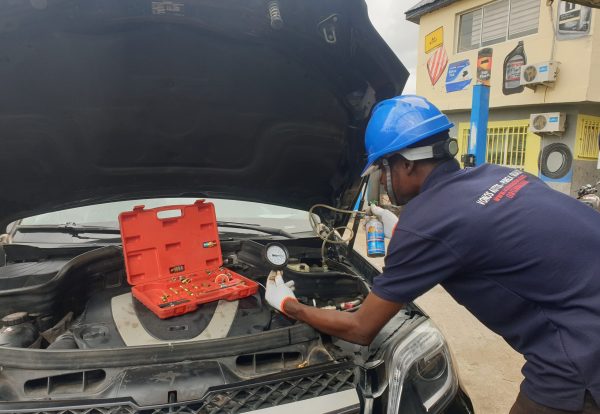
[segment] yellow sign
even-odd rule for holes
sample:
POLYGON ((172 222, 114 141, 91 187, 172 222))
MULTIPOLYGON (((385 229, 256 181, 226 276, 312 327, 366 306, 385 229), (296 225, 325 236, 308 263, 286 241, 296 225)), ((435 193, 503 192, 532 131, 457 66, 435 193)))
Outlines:
POLYGON ((425 53, 428 53, 434 49, 438 47, 443 45, 443 27, 440 27, 425 36, 425 53))

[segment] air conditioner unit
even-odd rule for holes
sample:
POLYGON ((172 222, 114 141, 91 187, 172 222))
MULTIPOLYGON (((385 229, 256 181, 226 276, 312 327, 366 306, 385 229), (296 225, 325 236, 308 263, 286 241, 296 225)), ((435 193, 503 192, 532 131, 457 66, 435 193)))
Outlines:
POLYGON ((534 64, 528 64, 521 66, 521 70, 520 85, 529 87, 534 89, 538 85, 554 86, 552 84, 556 81, 559 70, 558 69, 558 62, 554 61, 545 62, 534 64))
POLYGON ((547 113, 530 114, 530 131, 538 134, 558 134, 565 131, 566 113, 553 112, 547 113))

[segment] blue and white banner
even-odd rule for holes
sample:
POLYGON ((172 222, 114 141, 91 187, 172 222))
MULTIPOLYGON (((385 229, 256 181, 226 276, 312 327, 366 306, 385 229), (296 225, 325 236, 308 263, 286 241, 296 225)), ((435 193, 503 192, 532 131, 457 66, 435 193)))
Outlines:
POLYGON ((472 78, 470 63, 468 59, 452 63, 448 67, 446 79, 446 92, 453 92, 463 90, 467 88, 471 84, 472 78))

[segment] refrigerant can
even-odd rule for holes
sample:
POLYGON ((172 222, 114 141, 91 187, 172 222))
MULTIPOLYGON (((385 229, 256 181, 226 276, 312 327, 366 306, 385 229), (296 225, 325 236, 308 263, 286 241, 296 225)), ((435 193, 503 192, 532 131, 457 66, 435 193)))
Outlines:
POLYGON ((384 243, 385 236, 384 232, 383 223, 376 217, 371 217, 367 220, 366 227, 367 255, 370 257, 381 257, 385 255, 385 241, 384 243))

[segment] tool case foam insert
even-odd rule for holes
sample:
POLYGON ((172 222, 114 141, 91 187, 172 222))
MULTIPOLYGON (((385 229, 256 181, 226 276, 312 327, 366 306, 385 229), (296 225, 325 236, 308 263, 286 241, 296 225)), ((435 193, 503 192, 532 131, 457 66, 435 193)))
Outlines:
POLYGON ((119 221, 128 282, 132 285, 132 295, 141 302, 161 319, 172 317, 193 311, 201 304, 218 300, 237 300, 255 294, 258 289, 257 283, 223 267, 222 256, 214 205, 199 199, 193 205, 178 205, 147 209, 142 206, 134 207, 133 211, 124 212, 119 215, 119 221))

